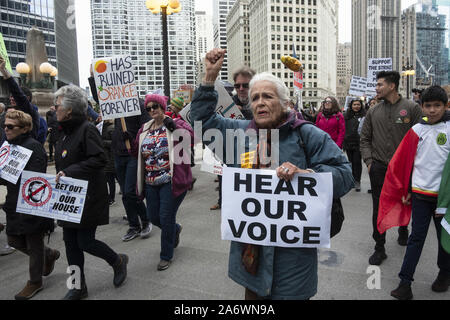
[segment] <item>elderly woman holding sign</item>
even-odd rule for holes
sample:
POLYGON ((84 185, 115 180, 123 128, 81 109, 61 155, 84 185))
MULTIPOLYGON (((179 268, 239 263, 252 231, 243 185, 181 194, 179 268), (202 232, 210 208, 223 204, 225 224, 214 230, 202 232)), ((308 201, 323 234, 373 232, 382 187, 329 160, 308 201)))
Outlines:
POLYGON ((95 239, 96 230, 98 226, 105 225, 109 223, 109 208, 107 186, 104 170, 107 161, 101 137, 96 127, 88 122, 86 116, 88 105, 87 97, 81 88, 72 85, 63 87, 55 93, 56 103, 55 103, 57 119, 64 132, 56 143, 55 156, 55 161, 57 173, 56 182, 59 183, 61 177, 68 177, 88 181, 88 190, 80 224, 59 221, 58 224, 63 227, 63 235, 68 263, 71 266, 77 266, 81 273, 81 288, 71 289, 63 299, 70 300, 79 300, 87 297, 88 293, 85 280, 84 267, 84 251, 104 260, 113 268, 114 274, 113 285, 118 288, 124 281, 127 274, 128 257, 123 254, 118 254, 105 244, 95 239))
MULTIPOLYGON (((269 136, 266 144, 260 143, 257 149, 272 145, 279 146, 279 162, 275 164, 277 174, 280 179, 291 180, 296 173, 331 172, 333 177, 334 197, 342 197, 353 188, 353 180, 350 166, 342 152, 327 134, 312 125, 297 119, 295 112, 288 111, 289 91, 281 80, 267 73, 257 75, 251 80, 249 93, 251 106, 254 117, 254 121, 245 121, 226 119, 218 115, 214 111, 219 97, 213 87, 224 60, 225 50, 215 49, 208 53, 205 60, 206 74, 202 84, 196 92, 192 103, 191 118, 195 121, 202 121, 203 131, 210 129, 220 129, 224 138, 224 158, 226 151, 234 141, 227 141, 226 129, 241 130, 255 129, 260 140, 260 129, 278 130, 279 143, 272 144, 269 136)), ((297 248, 263 247, 232 242, 229 260, 229 277, 246 288, 245 299, 308 299, 316 295, 318 278, 317 271, 318 264, 317 249, 297 248)), ((226 163, 230 166, 238 166, 238 159, 246 156, 235 153, 234 163, 226 163)), ((264 163, 258 155, 255 168, 265 168, 264 163)), ((276 150, 265 150, 270 154, 274 154, 276 150)), ((240 146, 234 145, 234 151, 240 146)))
MULTIPOLYGON (((52 250, 44 245, 44 234, 54 229, 54 224, 53 220, 30 215, 21 214, 16 211, 17 203, 20 192, 20 178, 16 185, 0 178, 0 184, 7 185, 7 193, 5 205, 3 207, 7 218, 6 230, 9 245, 29 256, 29 269, 30 279, 22 291, 15 296, 15 300, 26 300, 31 298, 38 292, 43 289, 42 276, 48 276, 53 270, 55 262, 61 254, 56 250, 52 250)), ((20 146, 33 152, 25 167, 26 171, 45 173, 47 166, 47 158, 45 150, 39 142, 31 137, 32 124, 32 120, 31 116, 21 111, 10 111, 6 114, 4 126, 7 142, 11 145, 15 145, 20 146)))

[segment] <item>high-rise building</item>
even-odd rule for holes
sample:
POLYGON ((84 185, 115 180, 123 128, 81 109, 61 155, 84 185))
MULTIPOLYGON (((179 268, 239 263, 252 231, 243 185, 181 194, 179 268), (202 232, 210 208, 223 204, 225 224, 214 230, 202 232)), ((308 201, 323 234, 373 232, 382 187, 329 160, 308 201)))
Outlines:
MULTIPOLYGON (((136 82, 139 94, 143 96, 148 93, 164 87, 163 48, 161 15, 152 14, 146 7, 145 1, 139 0, 113 0, 109 1, 97 0, 91 0, 92 27, 94 58, 107 57, 121 55, 131 55, 135 68, 136 82)), ((171 92, 183 85, 195 85, 196 44, 195 37, 195 5, 194 0, 181 0, 181 12, 168 16, 168 30, 171 92)))
POLYGON ((337 84, 336 95, 341 106, 345 106, 344 105, 346 98, 349 94, 349 90, 352 78, 352 43, 346 43, 344 44, 338 44, 337 53, 337 84))
POLYGON ((233 82, 233 72, 240 67, 245 65, 251 67, 250 54, 250 40, 249 17, 249 4, 250 0, 237 0, 230 11, 227 18, 227 39, 228 71, 229 69, 228 78, 228 82, 233 82))
POLYGON ((196 23, 196 34, 197 48, 196 53, 197 51, 196 60, 198 61, 204 58, 207 53, 214 48, 213 29, 213 23, 212 16, 208 14, 204 11, 195 11, 196 23))
POLYGON ((352 67, 354 75, 363 77, 367 77, 368 65, 368 60, 372 58, 392 58, 393 62, 393 69, 397 71, 401 71, 402 64, 400 51, 401 39, 401 1, 395 0, 352 0, 352 43, 353 49, 352 60, 353 58, 352 67))
POLYGON ((338 16, 338 6, 336 0, 323 1, 315 0, 299 0, 291 1, 289 5, 269 0, 251 0, 249 8, 250 30, 255 30, 259 32, 252 32, 250 39, 250 55, 251 67, 257 72, 270 72, 282 79, 294 94, 294 73, 285 67, 280 60, 281 56, 292 55, 294 47, 304 67, 304 81, 303 102, 315 107, 319 106, 321 100, 327 96, 336 94, 336 60, 338 16))
POLYGON ((1 15, 0 26, 0 31, 3 36, 10 61, 13 69, 20 62, 25 62, 26 56, 26 45, 27 33, 32 27, 36 27, 44 33, 48 59, 51 64, 58 68, 58 86, 70 83, 79 85, 76 27, 68 22, 70 19, 70 14, 75 14, 68 9, 74 2, 67 0, 41 0, 19 1, 8 1, 2 0, 0 3, 0 11, 1 15))
POLYGON ((449 37, 450 15, 450 3, 436 0, 425 0, 406 9, 402 15, 403 28, 404 32, 403 46, 405 61, 416 70, 415 82, 415 86, 422 87, 426 87, 433 84, 442 86, 448 84, 450 76, 449 59, 449 55, 450 41, 449 37))
MULTIPOLYGON (((213 5, 213 16, 214 46, 217 48, 227 49, 227 31, 226 20, 228 15, 236 0, 214 0, 213 5)), ((219 76, 223 80, 228 80, 228 56, 226 56, 224 60, 223 66, 219 76)))

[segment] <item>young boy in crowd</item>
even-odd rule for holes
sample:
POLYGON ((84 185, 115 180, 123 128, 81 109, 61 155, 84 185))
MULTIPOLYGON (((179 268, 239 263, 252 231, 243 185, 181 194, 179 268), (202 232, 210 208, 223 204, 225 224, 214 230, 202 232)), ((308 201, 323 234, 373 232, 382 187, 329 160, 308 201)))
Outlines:
POLYGON ((413 276, 423 248, 431 220, 433 218, 438 238, 438 259, 437 264, 440 271, 438 276, 432 285, 432 290, 436 292, 444 292, 448 290, 450 283, 450 254, 443 249, 441 242, 441 223, 443 215, 437 213, 437 204, 438 196, 449 192, 440 185, 443 178, 450 176, 448 166, 444 172, 444 167, 449 157, 450 147, 450 113, 447 109, 448 97, 444 89, 438 86, 434 86, 427 89, 422 96, 422 107, 425 118, 410 130, 403 140, 389 165, 388 171, 386 175, 386 183, 382 190, 378 220, 378 231, 383 234, 389 228, 408 225, 412 213, 412 232, 408 240, 407 247, 401 270, 399 276, 401 280, 399 286, 391 292, 391 296, 401 300, 409 300, 413 298, 411 284, 414 280, 413 276))

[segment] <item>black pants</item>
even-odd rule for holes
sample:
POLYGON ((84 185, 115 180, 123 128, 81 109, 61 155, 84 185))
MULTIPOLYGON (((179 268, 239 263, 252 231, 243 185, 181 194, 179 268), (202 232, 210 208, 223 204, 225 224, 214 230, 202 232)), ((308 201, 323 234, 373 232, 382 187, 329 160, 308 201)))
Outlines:
POLYGON ((55 144, 54 142, 50 142, 50 140, 48 144, 49 150, 49 158, 52 159, 53 159, 54 150, 55 144))
POLYGON ((107 181, 109 192, 109 200, 111 201, 115 201, 116 185, 115 181, 116 177, 115 173, 112 173, 109 172, 105 173, 107 181))
POLYGON ((361 182, 362 170, 362 159, 361 154, 359 149, 354 149, 356 150, 346 150, 347 154, 350 164, 351 162, 352 168, 352 173, 355 181, 357 182, 361 182))
POLYGON ((106 261, 112 267, 117 260, 119 256, 108 246, 104 243, 95 239, 96 227, 89 229, 79 229, 63 228, 63 237, 66 249, 66 254, 69 266, 78 266, 80 269, 82 278, 84 281, 84 251, 92 255, 100 258, 106 261))
POLYGON ((219 194, 218 203, 221 207, 222 205, 222 176, 219 175, 218 177, 219 183, 219 194))
MULTIPOLYGON (((379 204, 380 197, 384 182, 385 177, 387 170, 387 166, 382 163, 375 161, 373 161, 369 174, 370 178, 372 192, 373 206, 373 215, 372 219, 373 229, 373 234, 372 236, 376 243, 375 250, 378 251, 385 251, 386 234, 381 234, 378 232, 377 225, 378 216, 379 204)), ((406 227, 399 227, 399 234, 408 233, 408 228, 406 227)))
POLYGON ((33 283, 39 283, 42 281, 42 277, 45 260, 48 258, 52 250, 44 245, 44 233, 37 233, 33 234, 18 236, 12 236, 8 235, 8 244, 12 247, 29 256, 29 267, 30 281, 33 283))

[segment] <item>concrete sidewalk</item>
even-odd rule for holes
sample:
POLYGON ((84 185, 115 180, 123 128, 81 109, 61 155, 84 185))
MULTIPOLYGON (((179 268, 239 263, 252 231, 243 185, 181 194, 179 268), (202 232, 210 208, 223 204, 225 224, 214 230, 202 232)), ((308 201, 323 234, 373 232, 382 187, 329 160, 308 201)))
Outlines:
MULTIPOLYGON (((174 261, 168 270, 161 272, 156 270, 160 249, 160 230, 155 227, 150 238, 146 240, 136 239, 127 243, 122 242, 121 238, 127 231, 127 223, 122 219, 124 212, 119 194, 110 212, 110 225, 98 228, 97 238, 105 242, 118 252, 128 254, 130 258, 127 281, 121 288, 115 289, 112 283, 112 270, 104 261, 86 254, 85 270, 90 300, 239 300, 244 298, 244 289, 227 277, 229 242, 220 240, 220 211, 209 211, 210 206, 216 203, 218 194, 215 190, 214 176, 199 171, 199 165, 194 170, 194 176, 198 178, 194 190, 189 192, 178 213, 178 222, 183 225, 180 244, 175 251, 174 261)), ((353 191, 343 199, 346 218, 343 230, 332 242, 332 249, 319 251, 319 288, 314 300, 393 300, 389 294, 399 283, 398 275, 406 248, 397 245, 397 230, 388 231, 386 248, 388 257, 381 266, 381 285, 379 289, 368 290, 367 282, 372 273, 368 274, 368 258, 373 253, 374 243, 371 237, 371 196, 366 192, 369 185, 367 171, 363 176, 363 192, 359 193, 353 191)), ((437 242, 434 226, 432 226, 416 272, 413 287, 414 298, 420 300, 450 300, 450 292, 438 294, 431 291, 431 285, 437 274, 437 242)), ((21 253, 17 252, 8 256, 0 257, 0 300, 11 300, 23 287, 28 279, 28 258, 21 253)), ((60 299, 66 294, 67 266, 61 228, 57 228, 51 238, 50 247, 60 250, 62 254, 52 275, 44 280, 44 289, 33 300, 45 300, 60 299)), ((6 244, 6 237, 4 231, 0 235, 0 248, 6 244)), ((0 215, 0 222, 6 222, 3 210, 0 215)), ((5 188, 1 187, 1 200, 4 196, 5 188)), ((54 169, 49 168, 48 173, 54 173, 54 169)))

